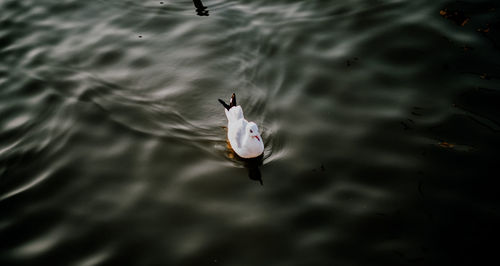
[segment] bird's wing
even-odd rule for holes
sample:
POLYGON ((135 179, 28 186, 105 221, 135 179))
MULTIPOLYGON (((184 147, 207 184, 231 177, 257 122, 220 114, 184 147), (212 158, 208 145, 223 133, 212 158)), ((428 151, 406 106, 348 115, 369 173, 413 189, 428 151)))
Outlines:
POLYGON ((241 120, 231 122, 230 124, 230 128, 228 130, 230 141, 234 142, 235 143, 237 148, 241 148, 243 143, 243 139, 245 135, 246 123, 247 122, 243 119, 239 119, 241 120))
POLYGON ((225 111, 229 123, 234 122, 235 122, 238 120, 243 119, 243 112, 241 106, 235 106, 225 111))

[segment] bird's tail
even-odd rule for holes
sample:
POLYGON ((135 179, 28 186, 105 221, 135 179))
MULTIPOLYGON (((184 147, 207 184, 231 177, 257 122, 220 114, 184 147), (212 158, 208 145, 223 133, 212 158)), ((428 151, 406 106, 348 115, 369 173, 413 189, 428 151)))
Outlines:
POLYGON ((230 108, 231 107, 222 100, 220 99, 217 100, 223 105, 226 110, 229 110, 230 108))
POLYGON ((236 97, 234 92, 231 97, 229 106, 231 107, 236 106, 237 106, 236 101, 236 97))
POLYGON ((237 106, 236 101, 236 97, 234 92, 231 97, 229 105, 224 102, 223 100, 219 99, 218 100, 224 107, 225 108, 228 110, 232 107, 237 106))

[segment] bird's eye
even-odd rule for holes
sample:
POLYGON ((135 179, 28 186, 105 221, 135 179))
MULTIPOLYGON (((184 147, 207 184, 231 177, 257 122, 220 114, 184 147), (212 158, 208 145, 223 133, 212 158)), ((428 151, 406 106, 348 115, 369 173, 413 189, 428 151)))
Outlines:
POLYGON ((254 130, 250 129, 250 133, 253 133, 253 131, 254 130))

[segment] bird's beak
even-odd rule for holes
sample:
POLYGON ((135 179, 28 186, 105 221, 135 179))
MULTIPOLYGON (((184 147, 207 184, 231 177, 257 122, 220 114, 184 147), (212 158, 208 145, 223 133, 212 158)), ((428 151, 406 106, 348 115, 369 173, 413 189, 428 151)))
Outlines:
POLYGON ((255 138, 259 141, 260 141, 260 138, 257 136, 252 136, 255 138))

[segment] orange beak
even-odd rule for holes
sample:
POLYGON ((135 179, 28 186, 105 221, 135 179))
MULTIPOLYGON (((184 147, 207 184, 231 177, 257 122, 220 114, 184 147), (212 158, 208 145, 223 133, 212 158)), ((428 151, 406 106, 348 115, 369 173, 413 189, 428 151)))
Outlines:
POLYGON ((260 138, 257 136, 252 136, 255 138, 259 141, 260 141, 260 138))

